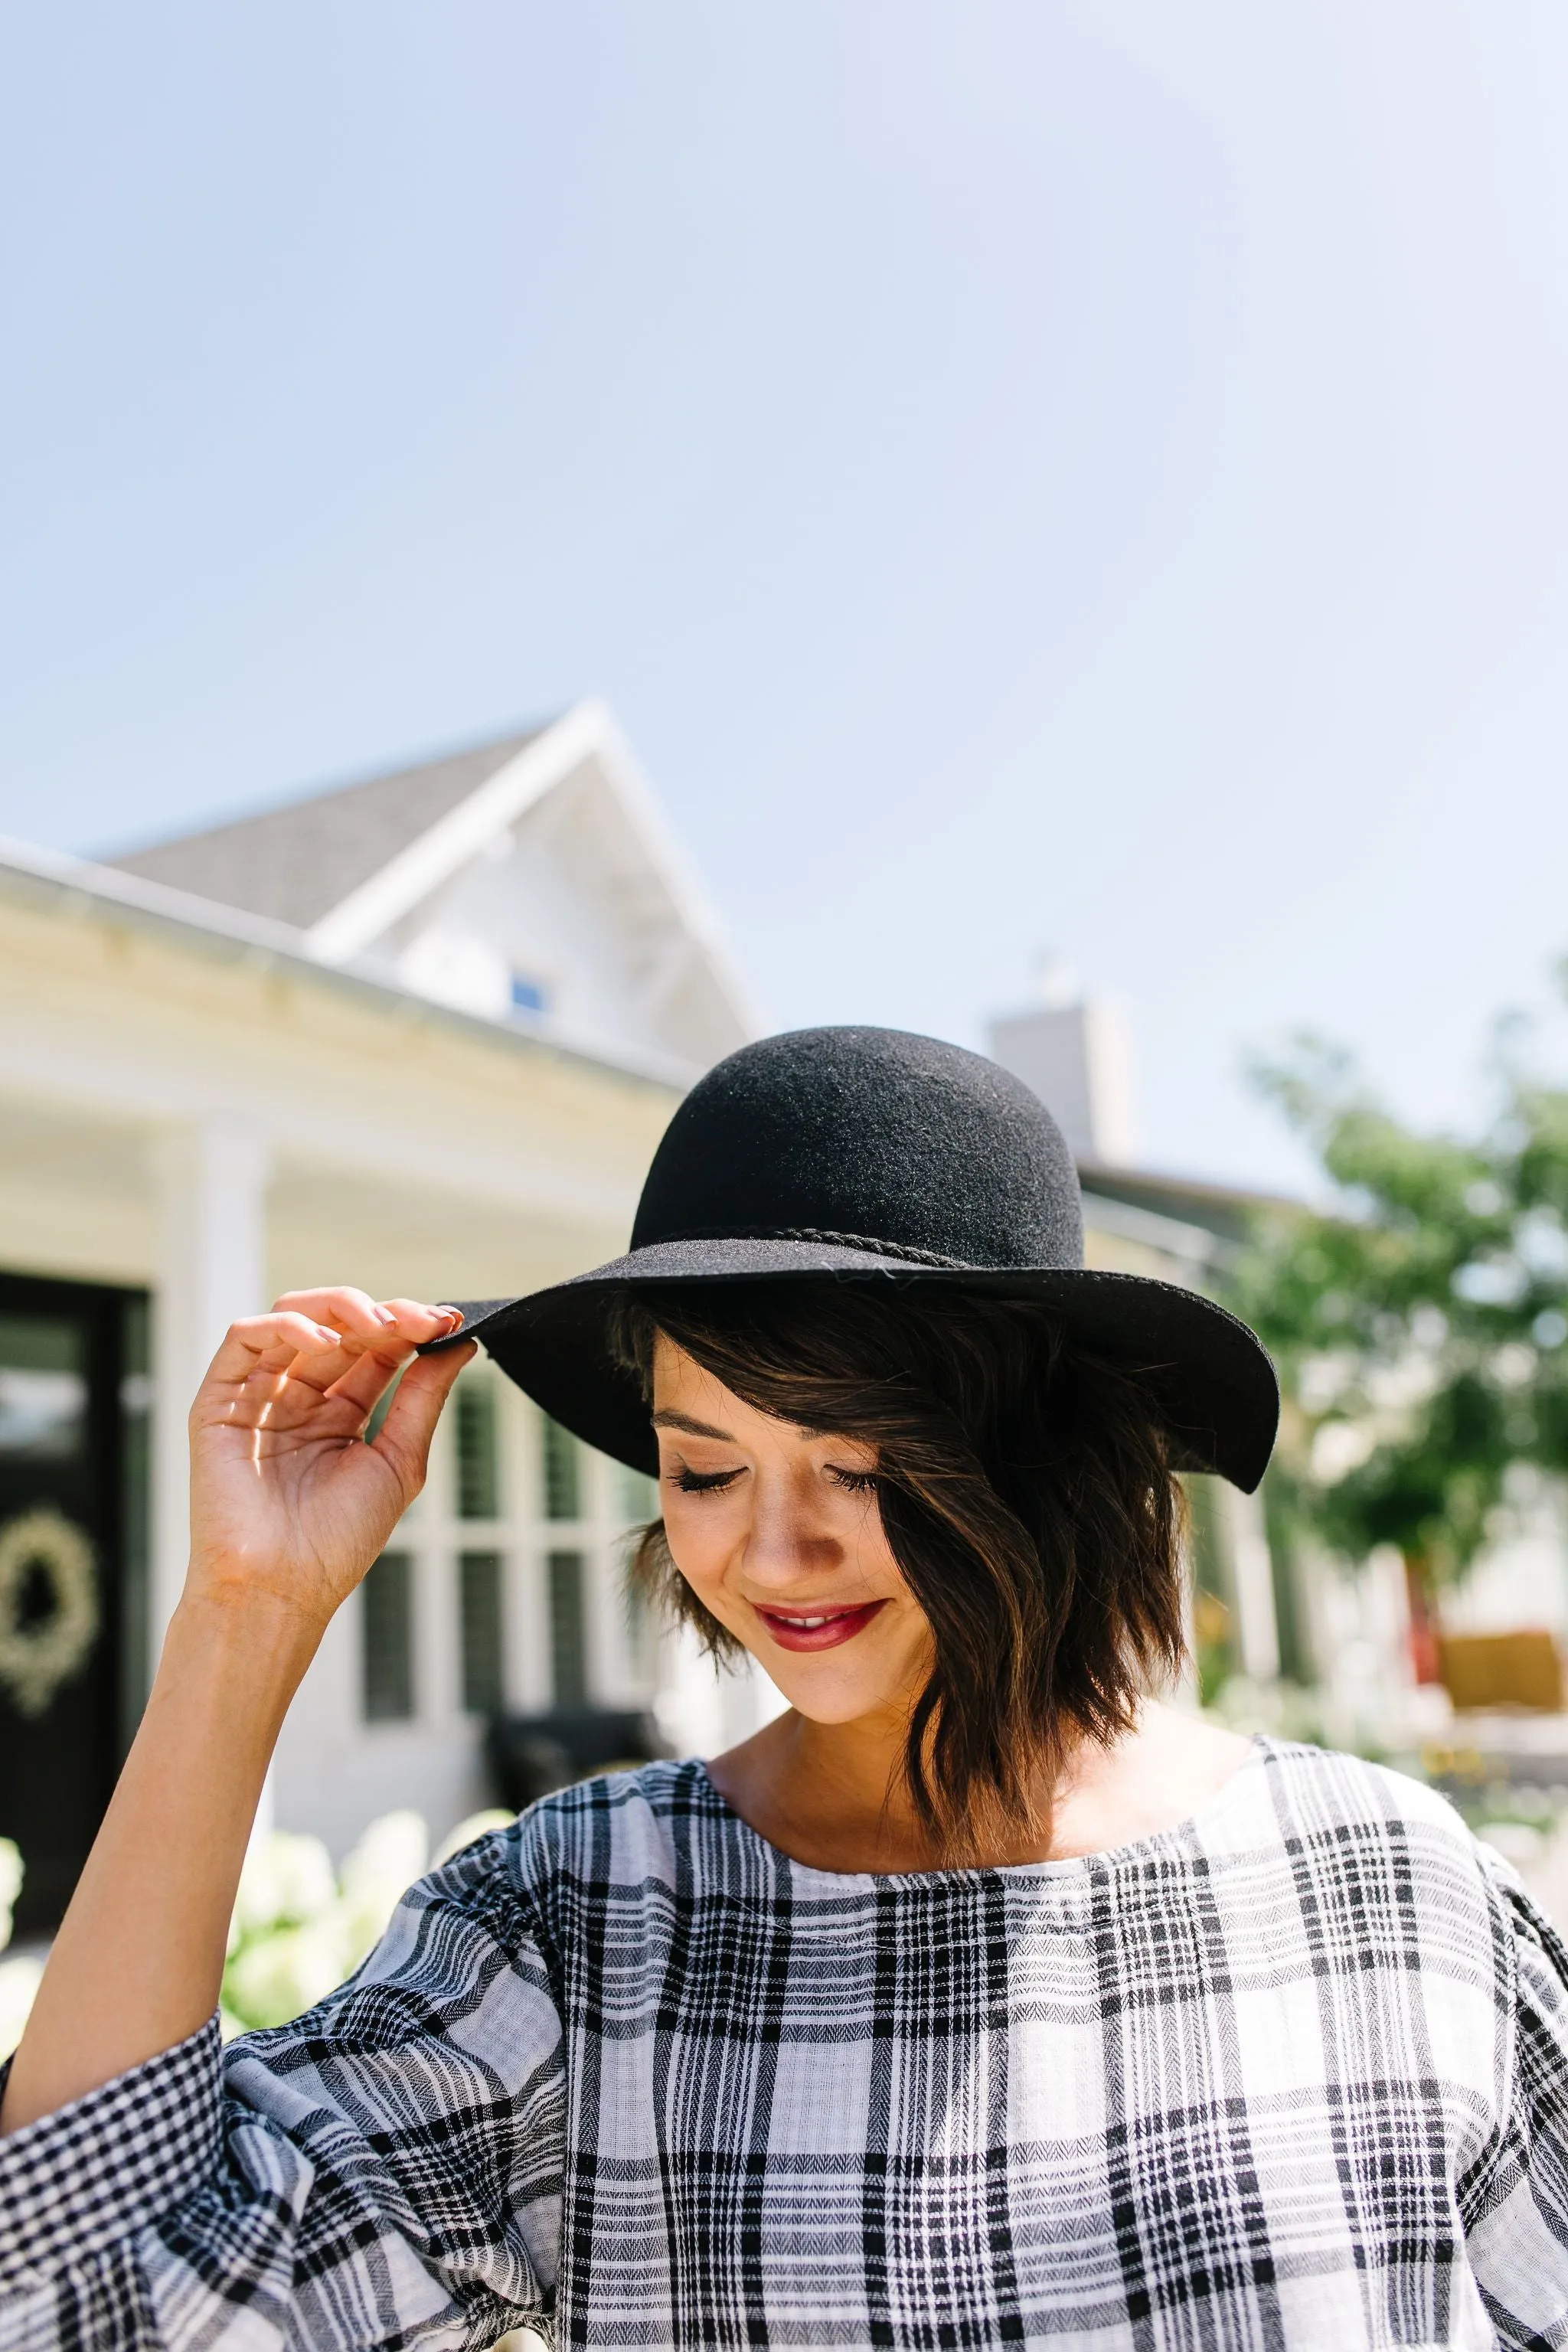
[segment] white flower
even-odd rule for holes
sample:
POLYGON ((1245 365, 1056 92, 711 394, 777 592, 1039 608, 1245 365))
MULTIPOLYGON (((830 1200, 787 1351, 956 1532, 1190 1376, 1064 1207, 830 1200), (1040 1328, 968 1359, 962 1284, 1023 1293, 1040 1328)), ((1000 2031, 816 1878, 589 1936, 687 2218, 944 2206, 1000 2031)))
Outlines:
POLYGON ((401 1897, 426 1869, 428 1852, 428 1831, 419 1813, 406 1810, 389 1813, 373 1821, 345 1860, 341 1872, 341 1894, 352 1969, 374 1947, 384 1931, 401 1897))
POLYGON ((319 1838, 276 1831, 254 1843, 246 1857, 235 1906, 231 1949, 255 1933, 273 1927, 300 1925, 321 1916, 333 1906, 336 1892, 330 1853, 319 1838))
POLYGON ((342 1921, 334 1916, 264 1934, 230 1961, 225 1976, 225 2004, 253 2028, 284 2023, 321 2000, 340 1984, 348 1971, 342 1921))

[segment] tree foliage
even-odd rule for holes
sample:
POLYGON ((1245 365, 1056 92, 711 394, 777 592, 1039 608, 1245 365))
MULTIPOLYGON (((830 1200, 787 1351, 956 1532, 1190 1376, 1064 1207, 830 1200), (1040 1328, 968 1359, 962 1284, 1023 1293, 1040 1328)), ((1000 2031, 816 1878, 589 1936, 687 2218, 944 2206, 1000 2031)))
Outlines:
POLYGON ((1568 1472, 1568 1093, 1543 1087, 1505 1064, 1500 1113, 1474 1139, 1420 1134, 1403 1125, 1364 1090, 1345 1058, 1309 1041, 1288 1061, 1261 1069, 1258 1078, 1312 1146, 1336 1198, 1326 1214, 1283 1209, 1262 1216, 1237 1275, 1238 1306, 1277 1355, 1287 1399, 1279 1482, 1291 1510, 1332 1550, 1356 1560, 1382 1543, 1395 1545, 1429 1588, 1460 1576, 1486 1540, 1514 1465, 1568 1472))

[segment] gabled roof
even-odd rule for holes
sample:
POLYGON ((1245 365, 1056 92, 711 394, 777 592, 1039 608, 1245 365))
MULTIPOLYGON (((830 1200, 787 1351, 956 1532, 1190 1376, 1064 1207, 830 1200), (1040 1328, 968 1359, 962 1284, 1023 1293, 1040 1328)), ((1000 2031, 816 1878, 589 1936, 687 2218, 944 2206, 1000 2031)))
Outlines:
POLYGON ((552 908, 569 916, 573 893, 595 908, 600 961, 583 931, 560 954, 579 957, 578 978, 606 980, 608 987, 568 986, 560 1007, 539 1015, 548 1034, 594 1051, 669 1057, 694 1074, 758 1033, 759 1024, 720 926, 618 729, 603 705, 587 700, 545 726, 130 853, 110 861, 108 870, 282 929, 315 963, 396 973, 420 992, 506 1019, 510 979, 496 940, 484 938, 496 908, 477 914, 472 887, 491 859, 531 860, 546 894, 531 919, 549 930, 552 908), (420 929, 438 946, 436 971, 416 952, 420 929), (472 952, 486 965, 476 979, 472 952))
POLYGON ((383 775, 323 791, 251 816, 184 835, 103 861, 110 866, 198 897, 309 930, 547 730, 535 729, 383 775))

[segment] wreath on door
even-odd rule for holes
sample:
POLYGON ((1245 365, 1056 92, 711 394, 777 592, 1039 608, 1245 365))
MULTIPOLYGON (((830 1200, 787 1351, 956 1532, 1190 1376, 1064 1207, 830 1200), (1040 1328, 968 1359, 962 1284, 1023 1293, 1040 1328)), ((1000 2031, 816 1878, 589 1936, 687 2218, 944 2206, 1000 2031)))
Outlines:
POLYGON ((100 1615, 93 1547, 86 1534, 50 1506, 29 1511, 0 1528, 0 1685, 26 1717, 37 1717, 46 1711, 58 1689, 85 1667, 99 1630, 100 1615), (31 1580, 42 1573, 50 1605, 43 1612, 22 1613, 31 1580))

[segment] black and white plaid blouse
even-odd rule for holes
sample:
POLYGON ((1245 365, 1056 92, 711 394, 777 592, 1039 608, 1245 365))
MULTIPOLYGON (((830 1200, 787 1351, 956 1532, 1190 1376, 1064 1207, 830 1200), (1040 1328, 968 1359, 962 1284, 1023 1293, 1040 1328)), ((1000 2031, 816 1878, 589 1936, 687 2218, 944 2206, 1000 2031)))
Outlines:
POLYGON ((1194 1822, 1111 1854, 1026 1867, 873 1879, 795 1865, 738 1821, 698 1764, 661 1765, 557 1795, 417 1885, 358 1978, 300 2021, 218 2049, 216 2027, 0 2144, 0 2347, 483 2347, 530 2315, 551 2314, 560 2344, 604 2347, 1300 2347, 1557 2346, 1568 2342, 1568 1955, 1510 1877, 1435 1795, 1360 1761, 1266 1741, 1194 1822))

